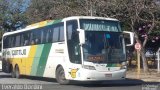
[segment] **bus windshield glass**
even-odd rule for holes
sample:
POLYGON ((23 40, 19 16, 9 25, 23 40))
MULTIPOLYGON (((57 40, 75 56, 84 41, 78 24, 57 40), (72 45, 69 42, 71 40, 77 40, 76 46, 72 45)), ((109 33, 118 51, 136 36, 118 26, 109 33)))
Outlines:
POLYGON ((82 19, 81 21, 80 19, 81 29, 85 29, 85 45, 84 43, 83 48, 84 60, 86 61, 100 63, 118 63, 122 62, 126 60, 126 57, 125 48, 122 35, 121 30, 119 26, 119 22, 117 21, 98 20, 90 20, 82 19))
POLYGON ((88 19, 80 19, 80 23, 81 29, 83 29, 87 31, 106 31, 117 32, 121 32, 120 25, 119 26, 119 21, 104 20, 100 20, 88 19))
POLYGON ((103 63, 118 63, 122 62, 126 60, 125 49, 123 45, 123 40, 122 36, 120 32, 115 33, 111 32, 107 32, 101 31, 103 32, 91 31, 86 31, 85 36, 86 36, 85 43, 83 46, 84 58, 84 60, 92 62, 103 63))

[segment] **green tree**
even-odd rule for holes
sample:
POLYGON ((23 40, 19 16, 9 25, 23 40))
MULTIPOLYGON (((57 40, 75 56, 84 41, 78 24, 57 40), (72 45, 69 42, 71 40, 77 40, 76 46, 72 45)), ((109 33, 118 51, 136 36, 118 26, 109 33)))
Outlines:
POLYGON ((31 0, 30 6, 29 7, 26 12, 27 17, 28 21, 29 24, 41 21, 48 19, 57 19, 66 17, 71 16, 75 16, 82 15, 87 16, 85 15, 90 15, 91 9, 90 11, 91 4, 93 4, 96 2, 91 3, 90 1, 92 0, 31 0))
POLYGON ((0 0, 0 28, 1 32, 4 31, 2 32, 8 31, 6 32, 11 31, 12 31, 16 30, 24 25, 26 22, 24 11, 25 11, 25 0, 0 0))

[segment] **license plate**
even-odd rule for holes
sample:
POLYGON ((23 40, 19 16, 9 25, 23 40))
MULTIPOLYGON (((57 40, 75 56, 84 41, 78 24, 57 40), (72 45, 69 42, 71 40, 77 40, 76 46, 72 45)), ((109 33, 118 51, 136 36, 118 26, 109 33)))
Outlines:
POLYGON ((105 74, 105 77, 112 77, 112 74, 105 74))

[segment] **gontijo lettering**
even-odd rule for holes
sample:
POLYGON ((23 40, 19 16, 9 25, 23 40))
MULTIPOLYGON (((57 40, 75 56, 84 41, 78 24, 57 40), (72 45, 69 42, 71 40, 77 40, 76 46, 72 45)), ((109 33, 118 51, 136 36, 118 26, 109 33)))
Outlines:
POLYGON ((26 49, 23 49, 19 50, 12 50, 10 51, 6 50, 8 51, 3 51, 3 55, 13 55, 11 56, 18 55, 26 55, 27 53, 26 54, 26 49))
POLYGON ((26 55, 26 49, 22 49, 24 50, 12 50, 12 55, 26 55))

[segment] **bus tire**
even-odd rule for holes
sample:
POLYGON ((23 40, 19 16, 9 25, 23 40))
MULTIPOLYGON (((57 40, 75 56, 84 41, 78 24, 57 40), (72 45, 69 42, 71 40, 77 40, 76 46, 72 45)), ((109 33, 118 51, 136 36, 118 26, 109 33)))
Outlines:
POLYGON ((16 65, 15 70, 15 78, 20 78, 20 74, 18 65, 16 65))
POLYGON ((3 59, 2 62, 2 71, 6 73, 11 73, 11 68, 10 70, 11 65, 7 60, 3 59))
POLYGON ((12 66, 11 67, 11 77, 14 78, 15 78, 15 72, 12 66))
POLYGON ((63 68, 61 67, 63 66, 61 66, 57 68, 56 73, 56 79, 59 84, 65 85, 70 83, 70 81, 65 78, 65 73, 63 68))

